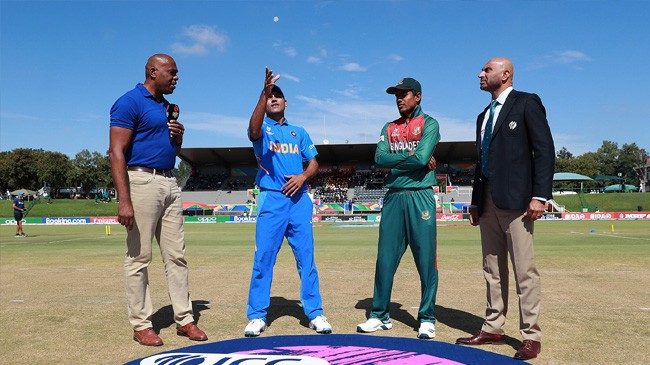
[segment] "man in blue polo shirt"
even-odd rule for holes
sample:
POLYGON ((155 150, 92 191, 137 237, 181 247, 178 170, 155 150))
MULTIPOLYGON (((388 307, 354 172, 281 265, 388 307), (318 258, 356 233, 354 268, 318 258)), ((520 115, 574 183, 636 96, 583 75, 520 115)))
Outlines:
POLYGON ((285 236, 293 251, 301 280, 301 302, 305 313, 310 320, 309 327, 319 333, 331 333, 332 329, 323 313, 318 275, 314 259, 314 242, 311 222, 312 202, 307 193, 307 181, 316 175, 318 168, 316 158, 317 152, 307 132, 301 127, 289 124, 284 116, 287 102, 281 89, 274 85, 281 75, 275 76, 267 67, 264 88, 250 119, 248 133, 253 145, 259 168, 256 178, 256 183, 260 189, 258 200, 258 214, 256 226, 256 246, 247 309, 247 316, 250 322, 245 329, 245 336, 250 337, 259 336, 267 327, 266 313, 270 303, 270 292, 275 261, 285 236), (303 162, 308 165, 303 169, 303 162))
POLYGON ((188 268, 186 260, 181 196, 181 192, 172 173, 176 156, 183 142, 184 126, 176 120, 168 120, 166 110, 169 103, 163 96, 174 92, 178 79, 176 62, 169 55, 157 54, 149 58, 145 67, 146 80, 119 98, 110 110, 110 146, 109 151, 112 173, 119 200, 118 211, 118 221, 127 228, 127 250, 124 263, 129 320, 134 330, 133 337, 138 343, 148 346, 158 346, 163 344, 161 338, 154 332, 151 319, 153 310, 148 281, 148 267, 152 259, 152 241, 155 237, 159 245, 165 268, 169 293, 177 326, 177 334, 198 341, 208 340, 206 334, 195 325, 188 283, 188 268))

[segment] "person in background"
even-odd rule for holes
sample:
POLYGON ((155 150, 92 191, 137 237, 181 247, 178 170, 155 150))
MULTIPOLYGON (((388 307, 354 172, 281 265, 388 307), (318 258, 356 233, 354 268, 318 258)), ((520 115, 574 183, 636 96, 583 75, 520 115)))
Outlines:
POLYGON ((513 269, 519 301, 520 332, 524 340, 514 356, 515 359, 526 360, 534 358, 541 352, 541 330, 539 324, 541 293, 540 276, 535 261, 533 240, 534 222, 543 216, 547 200, 552 199, 552 186, 555 158, 555 149, 544 106, 537 95, 513 90, 514 66, 508 58, 494 58, 487 62, 478 75, 481 90, 491 93, 491 102, 477 118, 476 139, 478 161, 475 172, 469 222, 480 227, 483 262, 483 272, 487 288, 486 319, 480 331, 474 336, 457 339, 457 343, 467 345, 505 344, 504 326, 508 309, 508 287, 509 281, 508 258, 509 253, 513 269))
POLYGON ((24 200, 24 192, 20 191, 17 195, 13 202, 13 208, 14 218, 17 224, 15 237, 26 237, 23 231, 23 225, 22 221, 24 214, 26 211, 24 200))
POLYGON ((159 245, 164 264, 170 300, 173 308, 177 334, 196 341, 207 341, 207 335, 195 325, 189 289, 189 271, 185 256, 185 243, 180 189, 172 172, 177 154, 183 142, 184 126, 176 120, 167 120, 166 107, 170 104, 163 96, 174 92, 179 76, 177 66, 173 58, 164 54, 156 54, 149 58, 145 67, 145 81, 123 95, 113 105, 110 112, 110 145, 109 152, 113 179, 119 197, 118 214, 119 223, 127 228, 127 248, 124 264, 129 321, 134 329, 133 337, 138 343, 148 346, 158 346, 163 344, 162 339, 153 331, 151 319, 153 308, 149 289, 148 268, 152 260, 152 241, 155 237, 159 245))

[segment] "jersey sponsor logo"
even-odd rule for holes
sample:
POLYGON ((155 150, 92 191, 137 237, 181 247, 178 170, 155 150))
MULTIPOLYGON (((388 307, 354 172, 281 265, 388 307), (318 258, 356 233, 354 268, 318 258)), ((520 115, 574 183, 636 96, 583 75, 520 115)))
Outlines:
POLYGON ((296 138, 297 137, 297 133, 295 131, 291 131, 290 133, 292 137, 296 138))
POLYGON ((271 129, 271 127, 267 126, 266 128, 266 132, 268 135, 272 135, 274 134, 271 129))
POLYGON ((273 152, 287 154, 299 154, 298 144, 291 144, 276 142, 278 143, 270 142, 269 145, 269 150, 273 152))
POLYGON ((397 142, 390 142, 390 148, 392 152, 396 152, 411 151, 416 149, 420 141, 401 141, 397 142))

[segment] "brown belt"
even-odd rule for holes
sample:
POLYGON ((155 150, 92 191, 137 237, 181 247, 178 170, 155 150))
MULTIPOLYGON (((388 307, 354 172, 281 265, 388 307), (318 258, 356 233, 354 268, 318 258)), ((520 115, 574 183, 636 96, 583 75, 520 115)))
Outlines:
POLYGON ((136 171, 149 173, 158 175, 166 177, 174 177, 173 171, 171 170, 161 170, 138 166, 129 166, 128 165, 127 170, 132 171, 136 171))

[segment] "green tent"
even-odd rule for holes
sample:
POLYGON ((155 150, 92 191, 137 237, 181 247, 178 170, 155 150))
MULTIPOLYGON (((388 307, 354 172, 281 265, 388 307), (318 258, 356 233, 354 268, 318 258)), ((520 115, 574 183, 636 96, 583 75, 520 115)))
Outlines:
POLYGON ((639 191, 638 187, 635 186, 630 184, 625 184, 623 189, 623 184, 613 184, 615 185, 610 185, 606 187, 605 186, 604 192, 608 193, 615 192, 622 192, 624 188, 625 193, 626 192, 637 192, 639 191))

